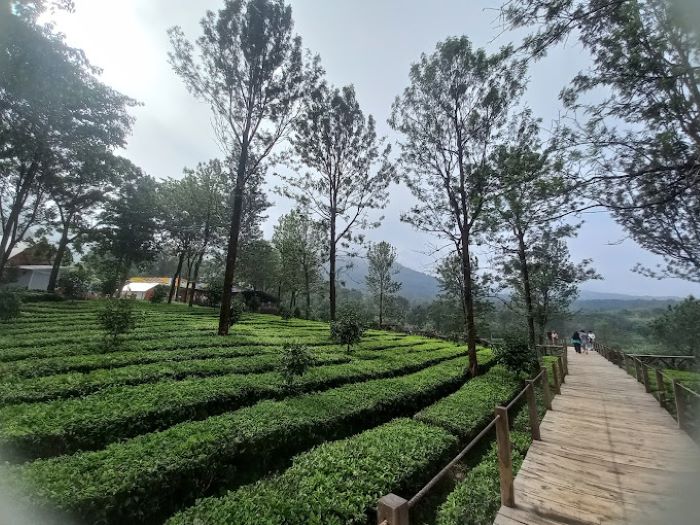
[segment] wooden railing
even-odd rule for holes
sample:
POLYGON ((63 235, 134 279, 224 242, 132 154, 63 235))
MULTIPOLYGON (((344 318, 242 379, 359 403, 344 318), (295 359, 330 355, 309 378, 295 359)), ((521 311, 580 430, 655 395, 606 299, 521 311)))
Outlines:
POLYGON ((637 381, 643 384, 646 392, 656 396, 661 406, 668 410, 676 418, 678 426, 697 440, 699 429, 694 426, 690 416, 692 406, 700 407, 700 394, 684 385, 676 379, 667 375, 659 365, 670 368, 668 365, 682 363, 686 367, 695 367, 696 360, 694 356, 651 355, 643 354, 626 354, 618 350, 611 349, 601 344, 596 343, 595 348, 602 356, 621 367, 628 373, 634 376, 637 381), (668 394, 666 384, 671 384, 672 400, 668 394), (655 389, 652 385, 650 374, 654 377, 655 389))
MULTIPOLYGON (((495 428, 498 452, 501 501, 503 505, 510 507, 516 506, 513 485, 514 478, 512 466, 512 446, 510 438, 509 410, 526 395, 532 440, 540 440, 540 423, 536 400, 535 384, 539 381, 542 387, 545 406, 547 410, 552 410, 552 396, 549 386, 548 368, 542 365, 539 373, 533 378, 526 381, 526 386, 505 406, 496 406, 494 417, 467 445, 420 490, 408 500, 391 493, 380 498, 377 505, 377 524, 382 525, 410 525, 410 510, 436 485, 449 473, 451 469, 491 431, 495 428)), ((559 356, 551 365, 555 392, 560 393, 560 384, 564 381, 566 357, 559 356)))

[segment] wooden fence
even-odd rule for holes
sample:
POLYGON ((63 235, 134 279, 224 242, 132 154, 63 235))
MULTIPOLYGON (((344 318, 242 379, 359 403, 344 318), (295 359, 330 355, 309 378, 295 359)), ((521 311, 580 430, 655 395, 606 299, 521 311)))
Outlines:
MULTIPOLYGON (((541 366, 539 374, 527 381, 525 387, 505 406, 495 406, 494 417, 465 447, 420 490, 408 500, 391 493, 380 498, 377 505, 377 524, 382 525, 410 525, 410 510, 436 485, 449 473, 451 469, 491 431, 495 428, 499 461, 499 469, 501 501, 504 506, 515 507, 514 486, 514 478, 512 464, 512 444, 510 438, 509 410, 524 396, 526 396, 531 433, 533 440, 540 440, 539 418, 536 400, 535 384, 539 381, 542 387, 544 400, 547 410, 552 410, 552 394, 549 387, 549 372, 547 367, 541 366)), ((559 352, 557 359, 550 363, 555 393, 559 393, 561 384, 567 372, 565 347, 557 347, 559 352)))
POLYGON ((694 356, 653 355, 639 354, 627 354, 619 350, 610 349, 604 345, 596 343, 595 348, 602 356, 622 368, 644 385, 645 391, 655 396, 659 401, 660 405, 670 412, 676 419, 679 427, 697 440, 700 436, 697 418, 700 405, 700 394, 684 385, 674 378, 668 376, 663 370, 667 368, 676 368, 680 365, 681 369, 694 368, 697 364, 694 356), (671 385, 671 397, 667 389, 667 385, 671 385))

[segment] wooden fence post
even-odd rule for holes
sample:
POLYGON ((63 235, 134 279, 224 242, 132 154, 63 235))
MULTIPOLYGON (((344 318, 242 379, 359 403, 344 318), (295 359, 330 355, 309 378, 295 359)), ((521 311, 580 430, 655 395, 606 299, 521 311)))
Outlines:
POLYGON ((502 505, 509 507, 515 507, 511 447, 507 407, 498 406, 495 410, 495 414, 498 418, 496 424, 496 429, 498 452, 501 501, 502 505))
POLYGON ((685 415, 683 404, 681 397, 681 388, 676 379, 672 377, 672 384, 675 403, 677 419, 678 427, 685 430, 686 426, 685 415))
POLYGON ((545 405, 548 410, 552 410, 552 398, 549 385, 548 378, 547 368, 543 366, 541 367, 542 377, 542 383, 545 405))
POLYGON ((641 383, 641 371, 640 369, 641 365, 641 361, 639 358, 635 357, 634 356, 635 376, 636 380, 641 383))
POLYGON ((554 390, 556 394, 560 394, 561 393, 560 388, 560 383, 557 363, 556 361, 551 364, 554 386, 554 390))
POLYGON ((528 406, 529 420, 532 438, 534 440, 540 440, 541 438, 539 426, 539 418, 536 400, 535 383, 531 380, 527 380, 527 389, 526 393, 528 406))
POLYGON ((559 369, 561 375, 560 376, 561 383, 565 383, 565 378, 566 372, 562 356, 557 356, 557 361, 559 369))
POLYGON ((645 390, 645 392, 650 393, 651 389, 649 381, 648 366, 643 363, 641 364, 642 376, 642 380, 645 390))
POLYGON ((661 406, 664 406, 665 396, 666 394, 665 389, 665 385, 663 375, 659 368, 655 368, 655 374, 657 386, 659 402, 661 406))
POLYGON ((407 500, 391 493, 382 497, 379 501, 377 507, 377 523, 389 525, 409 525, 409 509, 407 500))
POLYGON ((568 367, 568 350, 566 346, 564 346, 563 353, 562 352, 563 369, 564 375, 568 375, 569 374, 568 367))

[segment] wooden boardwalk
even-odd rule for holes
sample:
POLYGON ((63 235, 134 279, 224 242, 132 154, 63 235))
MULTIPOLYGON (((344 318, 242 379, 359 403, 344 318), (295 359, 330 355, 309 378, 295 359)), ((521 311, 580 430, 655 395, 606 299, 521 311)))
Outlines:
POLYGON ((679 516, 691 501, 696 510, 700 507, 700 494, 698 490, 700 450, 684 432, 678 429, 675 421, 644 388, 625 372, 596 353, 580 355, 569 349, 568 360, 569 374, 559 396, 555 397, 552 410, 545 415, 540 427, 542 440, 533 443, 515 480, 515 508, 501 507, 494 525, 542 524, 547 525, 669 523, 700 523, 699 512, 679 516), (695 500, 688 494, 695 490, 695 500))

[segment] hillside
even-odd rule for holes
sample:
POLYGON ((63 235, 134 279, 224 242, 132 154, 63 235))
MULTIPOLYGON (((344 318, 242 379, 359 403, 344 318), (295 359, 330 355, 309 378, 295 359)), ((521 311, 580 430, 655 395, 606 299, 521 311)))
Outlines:
MULTIPOLYGON (((432 276, 397 263, 395 268, 399 271, 394 277, 395 280, 402 283, 402 285, 399 295, 416 302, 433 300, 440 292, 438 280, 432 276)), ((357 257, 352 259, 352 267, 342 272, 340 280, 345 283, 346 288, 366 291, 365 278, 368 271, 368 264, 366 259, 357 257)), ((345 264, 340 262, 339 266, 345 264)))

